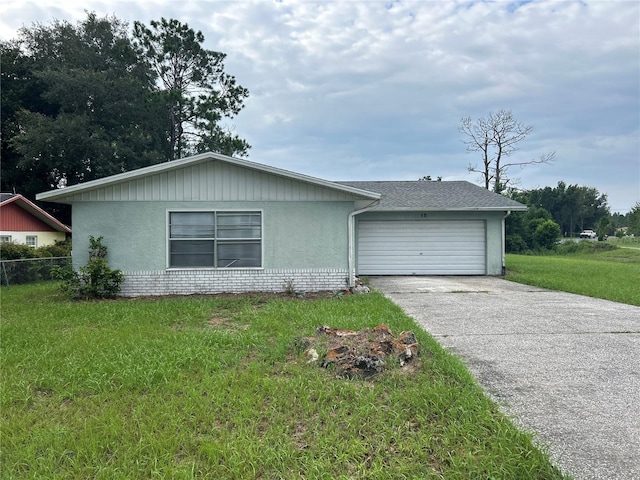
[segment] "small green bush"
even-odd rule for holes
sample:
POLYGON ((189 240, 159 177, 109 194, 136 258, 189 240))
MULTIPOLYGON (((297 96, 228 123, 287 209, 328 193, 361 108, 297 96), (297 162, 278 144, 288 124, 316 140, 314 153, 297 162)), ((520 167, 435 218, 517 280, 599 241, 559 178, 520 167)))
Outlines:
POLYGON ((560 238, 561 232, 560 228, 557 223, 552 220, 544 220, 539 222, 534 231, 533 237, 536 247, 548 249, 552 249, 559 238, 560 238))
POLYGON ((569 239, 555 246, 554 252, 558 254, 574 254, 583 251, 582 245, 588 242, 577 242, 569 239))
POLYGON ((72 246, 71 239, 62 241, 57 241, 53 244, 35 248, 29 246, 24 244, 20 244, 12 242, 4 243, 0 244, 0 260, 10 260, 34 258, 62 257, 66 256, 70 256, 72 246))
POLYGON ((39 252, 39 256, 44 257, 62 257, 71 255, 72 243, 71 238, 63 241, 57 241, 53 244, 44 246, 37 249, 39 252))
POLYGON ((52 274, 55 278, 62 281, 61 290, 74 299, 91 299, 114 298, 120 292, 120 285, 125 278, 120 270, 112 270, 108 267, 107 254, 107 247, 102 244, 103 237, 94 238, 90 236, 89 260, 87 264, 76 271, 71 267, 53 267, 52 274))
POLYGON ((556 245, 553 250, 555 254, 563 255, 576 254, 587 254, 595 252, 614 250, 618 248, 617 246, 606 242, 595 242, 587 240, 583 241, 566 241, 556 245))
POLYGON ((12 260, 30 258, 36 258, 40 256, 37 250, 27 245, 10 242, 0 244, 0 260, 12 260))

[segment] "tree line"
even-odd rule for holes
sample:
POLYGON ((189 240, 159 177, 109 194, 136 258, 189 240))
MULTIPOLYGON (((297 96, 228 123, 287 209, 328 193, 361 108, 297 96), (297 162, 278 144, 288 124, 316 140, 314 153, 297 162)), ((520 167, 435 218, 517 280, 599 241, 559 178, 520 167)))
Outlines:
POLYGON ((582 230, 593 229, 601 240, 609 236, 635 235, 640 237, 640 201, 625 215, 618 213, 611 214, 606 194, 601 194, 593 187, 569 185, 561 181, 556 186, 522 191, 511 190, 508 195, 513 199, 528 206, 527 212, 514 212, 506 219, 506 251, 516 253, 530 250, 549 249, 561 238, 577 237, 582 230))
POLYGON ((99 17, 94 13, 88 13, 86 19, 76 24, 55 20, 50 24, 22 28, 15 39, 0 44, 2 62, 1 117, 2 192, 18 192, 32 199, 39 192, 108 176, 205 151, 213 151, 236 156, 246 156, 251 146, 224 124, 240 112, 249 93, 224 69, 225 54, 203 48, 204 35, 173 19, 152 21, 148 26, 136 21, 131 32, 125 23, 115 17, 99 17))

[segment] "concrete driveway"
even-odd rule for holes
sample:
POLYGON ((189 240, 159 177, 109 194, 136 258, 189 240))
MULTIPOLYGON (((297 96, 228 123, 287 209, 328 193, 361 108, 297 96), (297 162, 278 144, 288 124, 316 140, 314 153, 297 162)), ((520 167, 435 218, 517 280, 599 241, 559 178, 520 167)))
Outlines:
POLYGON ((370 285, 400 306, 443 345, 461 358, 487 392, 517 424, 534 433, 540 443, 548 447, 552 460, 562 471, 580 479, 640 479, 640 307, 522 285, 491 277, 371 277, 370 285))

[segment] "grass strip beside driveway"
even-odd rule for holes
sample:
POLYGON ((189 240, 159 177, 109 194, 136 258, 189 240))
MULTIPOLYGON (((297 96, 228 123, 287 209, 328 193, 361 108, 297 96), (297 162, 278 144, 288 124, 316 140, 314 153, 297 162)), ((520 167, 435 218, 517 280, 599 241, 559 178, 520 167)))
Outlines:
POLYGON ((71 303, 57 294, 53 283, 2 288, 1 360, 2 368, 0 410, 2 421, 0 478, 199 478, 232 479, 257 478, 354 479, 445 478, 562 479, 545 454, 532 445, 531 437, 515 428, 486 397, 459 360, 446 352, 396 306, 379 294, 310 300, 261 296, 214 296, 71 303), (294 349, 295 337, 312 336, 319 324, 357 330, 374 326, 385 322, 394 333, 413 329, 421 348, 420 367, 410 372, 395 367, 369 380, 337 380, 332 372, 306 363, 306 358, 294 349))
POLYGON ((640 250, 624 249, 620 248, 615 250, 592 252, 573 255, 506 255, 507 280, 545 288, 579 294, 633 305, 640 306, 640 250))

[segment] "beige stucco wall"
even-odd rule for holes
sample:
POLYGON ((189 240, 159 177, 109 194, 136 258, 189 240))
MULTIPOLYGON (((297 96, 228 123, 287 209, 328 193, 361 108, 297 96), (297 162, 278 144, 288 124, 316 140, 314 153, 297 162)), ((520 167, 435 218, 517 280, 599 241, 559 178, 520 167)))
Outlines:
POLYGON ((37 247, 40 247, 54 244, 57 241, 64 241, 67 235, 63 232, 29 232, 21 231, 17 232, 13 231, 1 231, 0 235, 4 236, 6 235, 11 236, 11 241, 20 244, 26 244, 26 237, 33 235, 37 237, 37 247))

